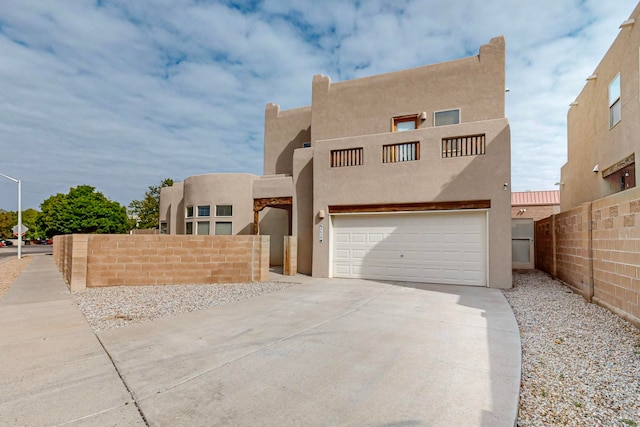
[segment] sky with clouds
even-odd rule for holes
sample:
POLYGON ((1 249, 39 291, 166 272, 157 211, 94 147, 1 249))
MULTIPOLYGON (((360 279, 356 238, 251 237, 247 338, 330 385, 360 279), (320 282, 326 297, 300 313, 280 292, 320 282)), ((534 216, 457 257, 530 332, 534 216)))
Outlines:
MULTIPOLYGON (((0 173, 22 179, 24 208, 38 208, 43 199, 82 184, 92 185, 110 199, 126 205, 166 177, 179 181, 191 175, 218 172, 245 172, 262 174, 264 107, 271 101, 287 109, 310 105, 312 76, 322 72, 335 82, 476 55, 480 46, 496 36, 504 34, 507 46, 507 111, 512 133, 512 191, 554 189, 566 157, 566 115, 569 103, 575 98, 619 32, 618 25, 630 15, 638 0, 537 0, 370 0, 364 1, 312 0, 102 0, 0 0, 0 173)), ((16 210, 16 184, 2 178, 0 182, 0 209, 16 210)))

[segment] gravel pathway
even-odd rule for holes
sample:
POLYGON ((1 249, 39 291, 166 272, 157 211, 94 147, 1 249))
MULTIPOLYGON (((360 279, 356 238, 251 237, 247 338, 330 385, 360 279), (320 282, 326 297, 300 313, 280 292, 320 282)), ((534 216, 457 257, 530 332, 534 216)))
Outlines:
POLYGON ((520 329, 523 361, 519 417, 518 426, 636 426, 640 424, 640 330, 607 310, 594 304, 587 304, 582 297, 574 293, 566 286, 539 271, 514 274, 514 288, 502 291, 512 307, 520 329))

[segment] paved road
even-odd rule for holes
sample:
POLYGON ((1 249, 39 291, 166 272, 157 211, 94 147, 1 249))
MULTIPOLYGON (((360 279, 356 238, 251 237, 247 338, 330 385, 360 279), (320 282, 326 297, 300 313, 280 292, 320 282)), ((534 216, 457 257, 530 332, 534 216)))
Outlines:
MULTIPOLYGON (((53 245, 26 245, 22 247, 22 251, 23 255, 34 254, 53 254, 53 245)), ((17 246, 13 245, 15 246, 0 247, 0 261, 8 257, 17 256, 17 246)))

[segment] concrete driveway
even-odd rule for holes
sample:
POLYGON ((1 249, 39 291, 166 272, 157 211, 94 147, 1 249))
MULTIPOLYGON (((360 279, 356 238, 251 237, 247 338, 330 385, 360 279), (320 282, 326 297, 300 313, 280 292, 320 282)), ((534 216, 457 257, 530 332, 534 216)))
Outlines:
POLYGON ((319 279, 297 276, 301 284, 284 290, 227 305, 97 334, 148 424, 162 426, 262 425, 445 426, 513 426, 516 420, 521 361, 519 332, 513 313, 500 291, 494 289, 436 285, 406 286, 362 280, 319 279))

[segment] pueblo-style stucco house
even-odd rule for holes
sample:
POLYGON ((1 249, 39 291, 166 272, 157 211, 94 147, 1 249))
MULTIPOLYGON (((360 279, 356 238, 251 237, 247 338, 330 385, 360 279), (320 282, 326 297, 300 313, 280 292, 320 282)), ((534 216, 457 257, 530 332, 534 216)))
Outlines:
POLYGON ((568 125, 568 162, 562 167, 560 184, 561 198, 561 211, 566 211, 586 202, 590 202, 636 186, 636 171, 635 162, 640 146, 639 52, 640 46, 640 4, 638 4, 628 20, 621 24, 618 36, 593 73, 589 76, 582 91, 570 106, 567 119, 568 125))
POLYGON ((476 56, 396 72, 334 83, 328 76, 315 75, 312 82, 312 105, 284 111, 274 104, 266 105, 264 143, 264 177, 247 174, 210 174, 190 177, 161 191, 161 230, 173 234, 270 234, 272 265, 282 260, 282 236, 292 235, 297 237, 297 271, 315 276, 440 283, 504 288, 511 286, 511 250, 510 129, 505 114, 505 43, 501 36, 482 46, 476 56))

